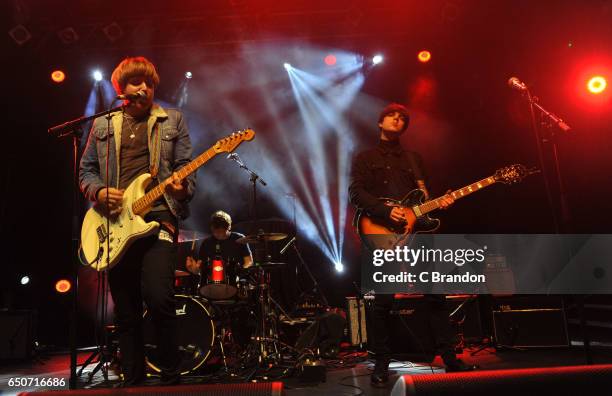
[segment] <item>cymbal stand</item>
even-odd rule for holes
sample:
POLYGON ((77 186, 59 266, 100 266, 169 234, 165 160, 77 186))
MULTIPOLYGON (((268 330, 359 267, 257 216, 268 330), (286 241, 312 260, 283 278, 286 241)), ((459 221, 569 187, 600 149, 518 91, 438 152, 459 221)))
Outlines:
POLYGON ((259 268, 257 276, 258 282, 257 288, 258 290, 258 298, 260 313, 259 325, 254 340, 257 344, 259 353, 258 360, 260 364, 270 360, 270 349, 272 349, 272 355, 278 355, 278 337, 276 325, 275 321, 268 320, 275 315, 272 311, 270 302, 271 298, 269 290, 270 278, 270 274, 266 272, 263 268, 259 268))

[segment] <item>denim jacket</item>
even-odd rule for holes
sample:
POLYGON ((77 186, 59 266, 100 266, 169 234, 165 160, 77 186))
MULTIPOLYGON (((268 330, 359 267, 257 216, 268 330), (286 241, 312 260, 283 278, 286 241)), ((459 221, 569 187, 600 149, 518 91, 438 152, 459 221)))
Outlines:
MULTIPOLYGON (((191 161, 192 148, 187 126, 180 111, 173 109, 164 110, 161 106, 154 104, 151 110, 147 125, 150 159, 150 173, 160 181, 164 180, 191 161)), ((121 130, 123 122, 123 112, 114 112, 112 116, 110 131, 107 131, 107 121, 105 117, 100 117, 94 120, 80 164, 79 183, 82 191, 87 199, 95 202, 98 191, 105 187, 107 143, 111 143, 109 150, 109 185, 118 189, 120 162, 120 157, 116 154, 120 152, 121 142, 121 130)), ((172 214, 179 219, 186 219, 189 215, 189 209, 187 204, 191 199, 195 191, 195 171, 187 179, 187 198, 183 201, 179 201, 166 192, 164 197, 172 214)))

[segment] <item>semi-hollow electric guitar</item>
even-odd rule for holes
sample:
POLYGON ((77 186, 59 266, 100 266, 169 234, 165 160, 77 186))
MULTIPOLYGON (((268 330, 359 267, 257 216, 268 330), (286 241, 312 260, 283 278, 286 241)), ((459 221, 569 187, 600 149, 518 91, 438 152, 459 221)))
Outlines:
MULTIPOLYGON (((145 173, 133 180, 123 194, 123 209, 119 215, 109 217, 100 207, 96 205, 88 210, 84 219, 81 232, 81 246, 84 262, 99 271, 109 269, 115 265, 133 242, 139 239, 156 233, 160 225, 157 221, 145 222, 144 215, 148 213, 156 201, 162 196, 167 185, 173 182, 171 177, 163 181, 146 193, 147 188, 153 179, 149 173, 145 173), (111 226, 107 229, 107 222, 111 226)), ((251 129, 244 129, 217 141, 213 146, 176 172, 181 181, 218 154, 224 152, 232 152, 242 141, 251 141, 256 133, 251 129)))
MULTIPOLYGON (((380 219, 371 217, 362 210, 357 210, 354 222, 363 244, 370 249, 377 248, 392 248, 405 244, 411 234, 433 232, 439 227, 441 221, 429 217, 428 213, 440 208, 440 204, 443 197, 439 197, 425 202, 425 192, 420 189, 411 190, 402 200, 396 200, 385 198, 378 198, 387 205, 400 208, 406 221, 401 223, 388 219, 380 219)), ((498 169, 493 175, 447 194, 456 200, 496 183, 512 184, 517 183, 527 176, 538 171, 528 170, 524 165, 517 164, 498 169)))

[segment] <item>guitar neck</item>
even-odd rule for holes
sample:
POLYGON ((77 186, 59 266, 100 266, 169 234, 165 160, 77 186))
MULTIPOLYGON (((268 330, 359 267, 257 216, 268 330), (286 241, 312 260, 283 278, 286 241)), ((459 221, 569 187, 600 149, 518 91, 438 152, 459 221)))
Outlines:
MULTIPOLYGON (((169 177, 153 188, 142 197, 134 202, 132 206, 133 212, 138 215, 145 213, 163 194, 167 185, 172 183, 172 177, 169 177)), ((176 172, 181 181, 194 172, 217 154, 213 146, 203 153, 190 162, 185 166, 176 172)))
MULTIPOLYGON (((455 200, 457 200, 473 193, 491 185, 496 183, 496 179, 492 176, 486 178, 449 193, 455 200)), ((441 207, 443 196, 431 200, 419 205, 415 208, 423 215, 428 213, 441 207)))

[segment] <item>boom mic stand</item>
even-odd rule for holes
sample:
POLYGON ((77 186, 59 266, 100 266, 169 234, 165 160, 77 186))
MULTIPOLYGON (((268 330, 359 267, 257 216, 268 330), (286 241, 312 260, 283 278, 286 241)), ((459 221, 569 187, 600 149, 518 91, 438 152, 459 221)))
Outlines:
POLYGON ((527 85, 522 82, 516 77, 512 77, 507 81, 510 87, 521 92, 523 97, 529 102, 530 110, 531 125, 536 139, 536 145, 541 169, 542 169, 547 196, 551 209, 555 230, 557 234, 563 231, 568 232, 571 220, 565 188, 562 177, 559 162, 557 143, 555 130, 559 130, 563 132, 569 132, 572 128, 560 118, 553 113, 545 109, 539 102, 538 97, 532 95, 527 85), (554 174, 558 187, 558 201, 561 219, 559 221, 559 214, 554 206, 549 177, 546 171, 543 147, 543 143, 547 143, 551 142, 552 152, 552 159, 554 167, 554 174), (540 118, 540 126, 545 127, 548 132, 548 136, 544 136, 536 120, 536 110, 540 118))
MULTIPOLYGON (((263 364, 269 362, 271 356, 277 357, 278 353, 276 323, 272 322, 268 323, 269 318, 272 317, 269 275, 265 270, 263 266, 257 268, 258 290, 258 299, 260 304, 261 316, 258 330, 256 333, 255 340, 258 345, 259 354, 258 359, 258 368, 263 366, 263 364), (269 349, 275 351, 269 355, 269 349), (268 344, 271 344, 271 348, 268 348, 268 344)), ((264 230, 257 230, 257 182, 261 183, 264 187, 268 184, 256 173, 247 167, 242 161, 237 153, 231 153, 226 157, 237 163, 240 168, 246 171, 249 175, 249 179, 252 184, 251 219, 251 228, 249 231, 249 235, 262 234, 264 230)), ((264 261, 269 261, 268 244, 264 238, 264 261)), ((263 263, 254 262, 256 266, 263 263)), ((251 374, 254 375, 257 369, 251 374)))
POLYGON ((122 106, 118 106, 87 117, 81 117, 50 128, 48 129, 48 133, 59 138, 72 137, 73 143, 73 202, 71 250, 73 259, 72 274, 72 302, 70 318, 69 338, 70 348, 70 366, 69 389, 76 389, 77 385, 77 350, 76 343, 77 337, 78 299, 79 239, 79 229, 78 224, 81 216, 80 209, 80 203, 78 187, 79 173, 80 148, 82 133, 82 125, 87 122, 94 119, 122 109, 122 106))
MULTIPOLYGON (((301 265, 306 271, 313 284, 311 291, 319 295, 325 307, 330 307, 327 299, 318 282, 312 273, 308 265, 303 258, 297 246, 297 238, 295 235, 280 251, 281 256, 291 246, 295 252, 301 265)), ((303 296, 306 293, 302 293, 303 296)))
POLYGON ((267 183, 256 173, 250 169, 244 164, 240 158, 237 153, 232 153, 227 156, 227 158, 233 160, 238 164, 240 168, 245 170, 249 174, 252 185, 251 217, 252 223, 251 225, 252 229, 248 232, 255 235, 256 231, 255 229, 257 220, 257 182, 261 183, 263 186, 267 186, 267 183))

